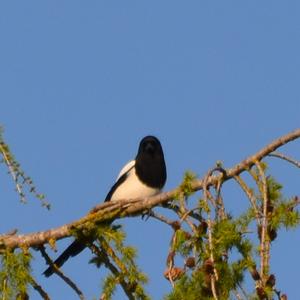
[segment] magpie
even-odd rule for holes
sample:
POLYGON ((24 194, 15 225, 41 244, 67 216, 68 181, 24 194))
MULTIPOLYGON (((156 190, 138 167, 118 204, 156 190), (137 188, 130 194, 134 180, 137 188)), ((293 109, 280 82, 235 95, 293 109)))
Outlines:
MULTIPOLYGON (((115 183, 106 196, 105 201, 117 201, 123 199, 129 199, 149 197, 158 194, 162 189, 165 184, 167 177, 166 167, 164 157, 163 150, 159 139, 154 136, 145 136, 140 142, 137 154, 134 160, 127 163, 122 169, 115 183)), ((86 245, 82 241, 74 240, 72 244, 53 262, 57 267, 61 267, 69 258, 77 255, 85 249, 86 245)), ((43 274, 47 277, 51 276, 54 271, 51 265, 43 274)))

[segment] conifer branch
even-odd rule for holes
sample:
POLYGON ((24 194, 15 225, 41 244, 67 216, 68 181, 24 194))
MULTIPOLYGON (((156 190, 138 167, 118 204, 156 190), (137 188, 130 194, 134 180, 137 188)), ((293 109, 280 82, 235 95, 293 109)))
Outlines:
POLYGON ((3 158, 7 166, 12 177, 14 182, 15 182, 16 190, 20 196, 21 202, 26 202, 25 195, 22 189, 22 187, 19 183, 18 180, 17 175, 15 172, 13 165, 12 165, 7 146, 1 140, 0 145, 0 153, 2 153, 3 158))
MULTIPOLYGON (((92 222, 99 222, 112 221, 119 218, 123 218, 137 215, 148 209, 160 205, 166 204, 180 193, 180 186, 172 190, 152 197, 141 199, 127 199, 119 201, 100 203, 102 204, 96 206, 90 213, 78 220, 68 224, 49 230, 22 235, 17 235, 2 237, 0 237, 0 250, 5 248, 30 247, 37 247, 49 242, 51 240, 57 240, 72 236, 72 229, 76 228, 79 229, 84 227, 92 222)), ((195 179, 190 183, 191 191, 198 191, 216 184, 221 180, 224 182, 233 178, 243 172, 248 170, 254 165, 256 161, 260 161, 278 148, 300 137, 300 128, 293 131, 275 140, 253 155, 247 158, 231 168, 226 170, 226 177, 223 173, 216 175, 212 175, 206 178, 206 176, 202 179, 195 179)))
POLYGON ((0 126, 0 156, 2 155, 3 159, 0 160, 0 162, 4 162, 8 168, 8 172, 12 177, 13 180, 16 187, 16 190, 19 195, 21 202, 26 203, 25 186, 26 186, 31 194, 41 202, 42 206, 44 206, 48 209, 50 209, 50 204, 45 200, 45 196, 37 191, 32 179, 26 175, 24 171, 21 168, 19 163, 15 159, 9 147, 5 142, 2 135, 2 129, 0 126))
POLYGON ((100 242, 101 247, 108 256, 108 257, 112 257, 111 258, 119 268, 123 274, 125 274, 127 273, 127 269, 125 265, 117 255, 113 249, 107 242, 104 238, 100 238, 102 239, 99 239, 99 244, 100 242))
MULTIPOLYGON (((134 296, 132 292, 132 288, 125 280, 121 273, 113 263, 111 263, 108 255, 107 252, 93 244, 89 246, 89 247, 94 254, 101 259, 101 260, 104 264, 106 268, 108 268, 111 272, 117 278, 124 292, 127 296, 129 300, 135 300, 134 296)), ((100 299, 105 299, 105 294, 103 294, 100 299)))

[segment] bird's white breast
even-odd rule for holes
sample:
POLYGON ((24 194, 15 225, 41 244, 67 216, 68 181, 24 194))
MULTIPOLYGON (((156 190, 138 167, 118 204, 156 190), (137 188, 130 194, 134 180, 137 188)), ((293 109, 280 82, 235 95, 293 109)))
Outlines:
POLYGON ((123 183, 115 190, 111 198, 111 201, 114 201, 124 199, 131 199, 149 197, 158 194, 160 190, 158 189, 149 187, 142 183, 138 178, 135 172, 135 168, 132 168, 128 173, 127 177, 123 183))

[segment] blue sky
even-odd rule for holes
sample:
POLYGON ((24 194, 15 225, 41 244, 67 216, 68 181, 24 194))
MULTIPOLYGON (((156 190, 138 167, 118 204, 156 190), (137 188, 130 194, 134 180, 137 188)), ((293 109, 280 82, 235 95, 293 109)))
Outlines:
MULTIPOLYGON (((158 135, 163 145, 168 169, 167 191, 179 184, 185 170, 192 170, 201 176, 220 159, 226 167, 230 167, 277 137, 299 127, 300 91, 300 5, 298 1, 76 1, 1 1, 0 6, 0 122, 5 127, 5 136, 13 151, 27 173, 32 176, 40 190, 47 195, 52 205, 51 212, 45 210, 32 198, 27 205, 21 205, 3 166, 0 171, 2 205, 0 231, 4 232, 17 227, 24 233, 58 226, 82 216, 103 199, 123 164, 135 156, 139 139, 148 134, 158 135)), ((138 247, 140 267, 151 276, 147 289, 154 299, 159 299, 171 289, 163 275, 171 230, 152 220, 144 222, 137 218, 123 221, 128 232, 128 241, 138 247)), ((296 299, 298 289, 295 283, 298 276, 299 231, 283 233, 273 245, 273 271, 277 276, 278 288, 287 293, 290 299, 296 299)), ((86 264, 90 253, 86 252, 64 265, 64 270, 80 285, 89 300, 99 295, 102 273, 86 264)), ((37 253, 34 263, 34 273, 53 299, 76 299, 73 293, 57 278, 46 279, 40 276, 45 267, 37 253)), ((299 171, 272 159, 272 171, 285 186, 286 196, 298 194, 299 171)), ((248 204, 234 186, 229 184, 227 201, 231 210, 248 204)), ((288 154, 299 156, 299 142, 285 148, 288 154)), ((68 243, 63 241, 57 244, 60 251, 68 243)), ((33 290, 31 299, 40 299, 33 290)), ((123 299, 120 293, 115 299, 123 299)))

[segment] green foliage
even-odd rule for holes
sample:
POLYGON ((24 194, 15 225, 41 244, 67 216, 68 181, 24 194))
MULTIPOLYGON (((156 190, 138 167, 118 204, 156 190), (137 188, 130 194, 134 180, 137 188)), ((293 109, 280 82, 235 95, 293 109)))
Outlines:
POLYGON ((111 274, 109 274, 103 281, 103 294, 105 294, 106 298, 104 299, 110 300, 112 297, 116 289, 118 282, 118 278, 117 278, 111 274))
MULTIPOLYGON (((219 275, 215 281, 215 289, 218 299, 225 300, 229 299, 232 292, 242 285, 246 271, 250 271, 252 277, 257 283, 259 279, 259 274, 256 270, 256 260, 260 260, 260 252, 254 251, 258 245, 255 245, 257 239, 248 239, 249 230, 257 221, 257 215, 252 205, 242 214, 238 217, 234 218, 226 214, 221 218, 217 218, 217 212, 214 216, 211 204, 203 199, 199 199, 198 208, 203 219, 197 227, 198 231, 188 233, 181 229, 177 230, 172 241, 172 255, 179 255, 185 257, 192 254, 195 258, 196 264, 189 270, 185 267, 185 273, 179 280, 175 281, 175 287, 169 295, 165 296, 165 300, 198 299, 214 299, 211 287, 211 278, 217 274, 219 275), (215 217, 211 222, 211 227, 212 253, 207 231, 201 229, 202 225, 211 214, 215 217), (213 262, 211 259, 213 254, 213 262)), ((275 180, 273 176, 266 176, 267 200, 267 240, 270 244, 277 236, 277 230, 282 227, 289 229, 299 225, 300 221, 300 216, 299 212, 296 208, 299 203, 297 196, 291 199, 284 199, 282 195, 282 185, 275 180)), ((264 204, 265 199, 262 175, 255 166, 250 172, 256 184, 257 190, 257 194, 253 193, 255 197, 255 204, 261 218, 263 214, 264 204)), ((262 299, 259 293, 264 294, 269 299, 275 296, 273 288, 260 281, 259 291, 255 291, 251 299, 262 299)), ((262 171, 266 172, 268 166, 264 163, 261 163, 262 171)), ((261 228, 258 232, 259 240, 261 239, 260 232, 261 228)), ((269 266, 265 267, 269 270, 269 266)))
POLYGON ((195 192, 192 189, 192 183, 196 176, 193 172, 189 171, 187 171, 186 173, 185 171, 184 177, 182 183, 181 183, 179 188, 180 192, 181 192, 187 197, 193 194, 195 192))
POLYGON ((19 162, 15 158, 8 145, 5 141, 3 135, 3 130, 0 126, 0 155, 2 158, 0 161, 6 165, 8 169, 8 171, 11 175, 14 181, 16 188, 16 190, 20 196, 21 202, 26 203, 25 187, 30 193, 41 202, 42 206, 47 207, 45 208, 50 209, 50 204, 46 200, 44 194, 38 192, 34 183, 31 177, 27 176, 25 172, 22 169, 19 162))
POLYGON ((210 211, 210 208, 208 204, 203 200, 205 199, 200 199, 198 204, 199 208, 200 209, 207 213, 211 212, 210 211))
POLYGON ((283 227, 287 229, 294 228, 300 224, 300 216, 299 211, 295 208, 298 204, 298 198, 294 197, 290 199, 285 199, 282 194, 282 185, 275 180, 273 176, 268 176, 267 178, 268 204, 268 208, 269 236, 271 232, 276 232, 283 227))
POLYGON ((216 223, 213 229, 213 242, 214 248, 213 250, 215 258, 215 267, 218 273, 221 274, 217 283, 219 294, 224 299, 229 296, 229 292, 237 287, 237 285, 241 283, 244 277, 244 272, 251 262, 252 248, 252 244, 248 238, 243 235, 243 227, 239 226, 244 223, 248 216, 243 214, 238 220, 226 219, 220 221, 216 223), (235 260, 230 256, 234 253, 235 260))
POLYGON ((282 192, 281 194, 282 186, 279 182, 276 181, 274 177, 270 176, 268 176, 267 179, 267 184, 268 198, 271 202, 276 201, 282 198, 282 192))
POLYGON ((30 267, 31 254, 26 251, 19 251, 14 253, 10 250, 6 250, 1 256, 0 275, 0 298, 5 300, 16 299, 18 294, 26 294, 28 285, 31 282, 30 267))
POLYGON ((209 293, 208 295, 204 295, 203 290, 203 282, 205 281, 204 274, 201 272, 193 272, 192 276, 185 275, 178 281, 176 283, 174 288, 170 294, 164 297, 165 300, 178 300, 182 299, 197 300, 201 299, 203 300, 207 300, 211 299, 211 294, 209 293))
POLYGON ((182 230, 177 230, 173 239, 172 250, 184 257, 192 253, 196 254, 196 265, 190 272, 186 272, 184 276, 176 282, 173 290, 169 295, 165 296, 165 300, 194 299, 213 299, 211 287, 211 277, 214 267, 219 275, 219 279, 216 283, 216 288, 219 299, 229 299, 230 293, 233 290, 243 281, 245 271, 252 263, 251 254, 252 256, 252 244, 248 238, 246 238, 243 232, 254 216, 251 210, 234 220, 230 218, 221 220, 215 223, 212 231, 213 245, 214 263, 210 261, 208 234, 200 230, 199 234, 189 234, 182 230))
POLYGON ((193 247, 193 244, 191 240, 191 235, 187 232, 181 229, 180 229, 175 232, 174 242, 172 246, 172 250, 176 252, 181 254, 183 257, 187 257, 191 252, 193 247))
POLYGON ((281 201, 279 202, 274 210, 272 219, 271 220, 271 225, 275 228, 285 227, 286 229, 293 228, 299 225, 300 221, 300 218, 299 211, 294 209, 295 204, 294 203, 294 199, 293 199, 285 201, 281 201))
POLYGON ((142 299, 144 300, 149 299, 144 290, 143 285, 148 282, 146 275, 140 271, 135 261, 137 254, 136 249, 130 246, 126 246, 124 243, 126 236, 124 231, 118 226, 100 226, 95 233, 95 235, 99 249, 101 249, 100 254, 96 255, 90 262, 95 264, 98 267, 105 265, 112 273, 107 276, 103 281, 103 292, 107 298, 104 299, 111 299, 117 285, 120 284, 123 288, 126 287, 127 291, 131 293, 137 299, 142 299))
MULTIPOLYGON (((256 184, 250 188, 246 182, 237 180, 249 198, 249 207, 238 217, 231 216, 226 212, 221 192, 223 181, 215 185, 209 185, 195 203, 195 207, 191 208, 192 203, 186 202, 187 198, 195 193, 192 188, 196 175, 191 172, 186 172, 175 197, 179 202, 168 203, 167 207, 173 210, 178 216, 178 220, 170 220, 169 224, 174 231, 170 245, 165 276, 175 286, 170 294, 165 296, 164 300, 210 300, 214 299, 225 300, 230 299, 234 292, 239 289, 243 283, 246 272, 250 272, 256 288, 247 298, 252 300, 273 299, 275 295, 275 275, 270 273, 271 268, 269 264, 272 242, 277 236, 278 229, 284 228, 289 229, 300 225, 300 214, 297 208, 300 202, 297 197, 287 199, 282 196, 282 185, 271 176, 265 176, 268 169, 267 163, 254 161, 251 168, 246 170, 251 176, 251 185, 256 184), (257 225, 257 239, 250 229, 257 225), (182 267, 175 265, 180 259, 185 263, 182 267), (251 232, 253 238, 248 238, 251 232)), ((115 211, 108 215, 91 213, 86 217, 84 222, 78 222, 71 231, 75 237, 86 244, 96 255, 89 261, 99 268, 105 266, 110 272, 102 282, 103 299, 108 300, 112 299, 117 287, 121 287, 128 298, 145 300, 149 299, 144 289, 147 279, 146 275, 139 269, 136 263, 137 253, 136 249, 125 244, 126 235, 121 226, 103 222, 117 214, 122 215, 122 211, 115 211)), ((0 299, 10 300, 26 298, 28 285, 37 286, 30 274, 30 264, 31 256, 27 249, 17 251, 5 250, 1 253, 0 272, 0 299)), ((14 157, 10 149, 4 140, 0 126, 0 155, 14 181, 17 191, 24 203, 25 199, 25 187, 49 209, 49 204, 44 200, 44 195, 37 193, 31 178, 26 175, 14 157)), ((222 163, 218 162, 215 169, 210 172, 219 171, 225 174, 222 163)))

